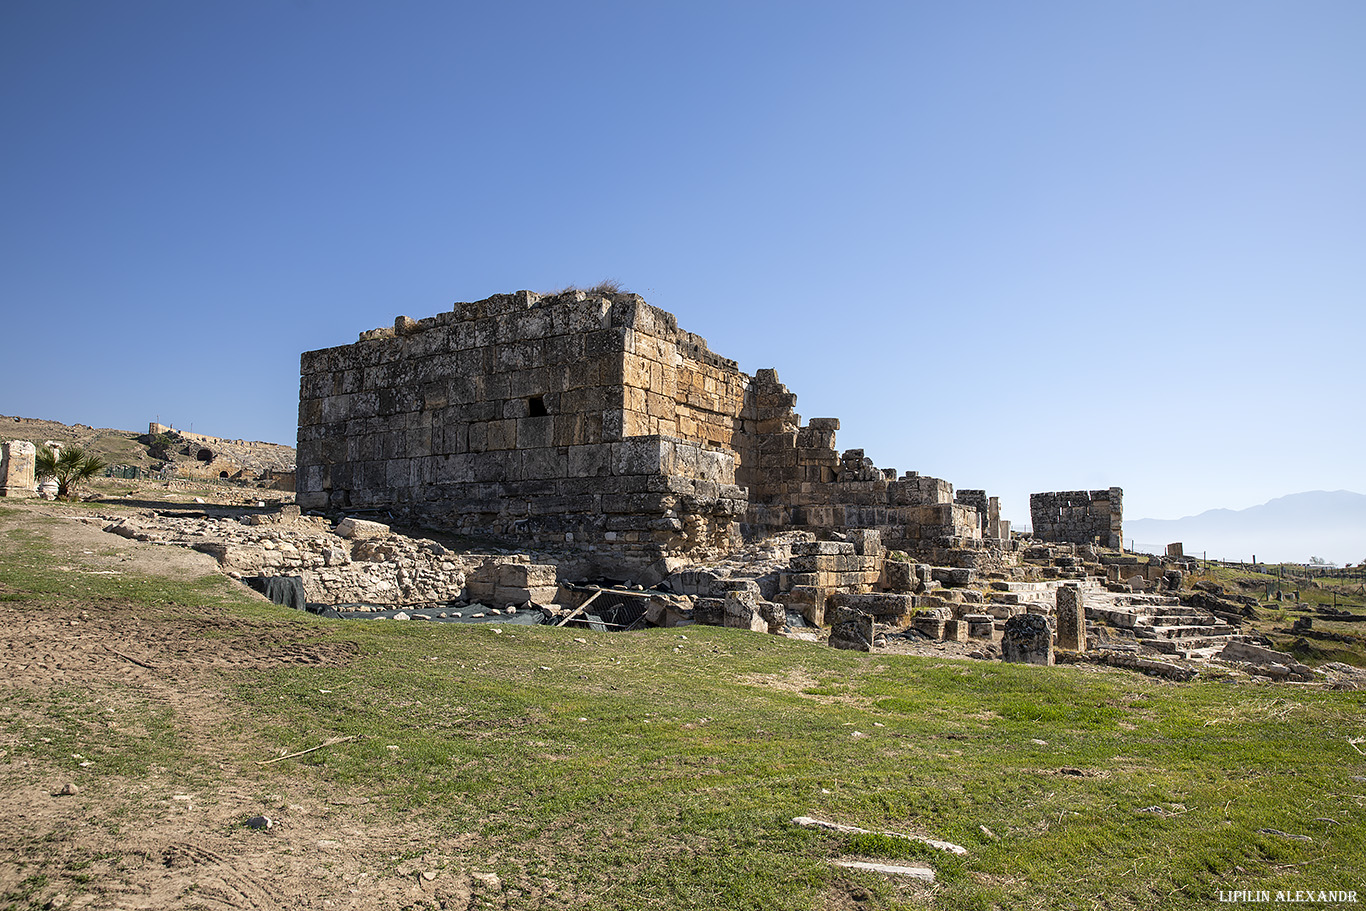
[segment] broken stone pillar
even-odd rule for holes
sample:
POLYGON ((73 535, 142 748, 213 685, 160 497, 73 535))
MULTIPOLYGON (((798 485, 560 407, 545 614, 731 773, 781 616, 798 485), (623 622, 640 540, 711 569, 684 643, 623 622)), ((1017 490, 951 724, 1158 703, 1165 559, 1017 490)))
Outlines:
POLYGON ((1075 651, 1085 651, 1087 647, 1086 638, 1084 601, 1082 592, 1079 586, 1071 585, 1062 585, 1056 591, 1057 639, 1057 648, 1075 651))
POLYGON ((1013 663, 1026 663, 1050 666, 1054 664, 1053 635, 1046 618, 1037 614, 1021 614, 1007 619, 1001 645, 1004 660, 1013 663))
POLYGON ((872 616, 851 608, 843 607, 835 607, 831 613, 831 631, 829 639, 830 647, 868 652, 871 648, 874 635, 874 622, 872 616))
POLYGON ((36 448, 32 442, 19 440, 0 443, 0 497, 36 497, 35 472, 36 448))
POLYGON ((770 633, 781 633, 787 624, 787 610, 782 604, 760 600, 757 604, 757 612, 767 623, 766 631, 770 633))

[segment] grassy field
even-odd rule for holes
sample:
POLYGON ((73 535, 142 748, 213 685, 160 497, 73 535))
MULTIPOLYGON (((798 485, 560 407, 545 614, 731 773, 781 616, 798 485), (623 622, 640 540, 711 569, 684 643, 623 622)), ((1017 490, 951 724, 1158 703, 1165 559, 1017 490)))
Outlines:
MULTIPOLYGON (((1354 890, 1366 901, 1366 696, 1284 685, 1173 684, 1110 669, 1080 666, 1050 668, 853 653, 747 632, 701 627, 611 635, 543 628, 325 621, 237 599, 223 584, 62 571, 70 557, 53 551, 48 525, 19 511, 0 517, 0 623, 27 622, 33 611, 102 611, 140 625, 171 623, 205 607, 278 639, 292 637, 351 657, 342 663, 206 671, 194 679, 221 703, 212 764, 175 706, 132 684, 121 695, 136 721, 100 735, 101 762, 79 770, 69 757, 91 738, 94 689, 37 688, 14 694, 0 714, 0 736, 13 762, 70 769, 85 790, 102 794, 101 776, 123 786, 143 769, 174 770, 206 787, 225 778, 264 794, 328 789, 367 799, 370 826, 418 824, 437 845, 460 845, 456 865, 498 873, 507 907, 620 909, 1193 908, 1217 905, 1221 890, 1354 890), (790 824, 799 815, 946 840, 968 848, 961 858, 897 838, 812 831, 790 824), (929 886, 832 866, 833 858, 930 865, 938 880, 929 886), (352 739, 262 767, 259 757, 304 750, 339 736, 352 739)), ((33 908, 77 875, 29 845, 0 907, 33 908)), ((380 875, 399 877, 420 846, 389 853, 380 875)), ((199 648, 212 648, 223 627, 205 624, 199 648)), ((130 811, 115 800, 105 810, 113 826, 130 811)))

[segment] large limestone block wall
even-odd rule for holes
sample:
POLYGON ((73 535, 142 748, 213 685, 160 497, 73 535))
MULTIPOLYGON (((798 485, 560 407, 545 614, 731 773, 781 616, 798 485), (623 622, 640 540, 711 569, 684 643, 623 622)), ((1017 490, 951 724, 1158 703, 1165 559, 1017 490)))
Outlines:
POLYGON ((751 377, 709 350, 705 339, 678 328, 675 318, 632 294, 606 295, 573 291, 547 297, 524 291, 465 304, 421 321, 399 316, 393 326, 364 332, 355 344, 307 352, 301 358, 297 492, 300 506, 335 510, 382 509, 425 525, 590 548, 626 569, 677 553, 694 559, 726 552, 737 544, 742 520, 757 534, 803 527, 823 531, 878 528, 895 547, 931 541, 947 547, 982 537, 977 510, 954 502, 952 484, 875 467, 858 449, 839 454, 835 447, 836 419, 815 419, 803 427, 793 395, 770 369, 751 377))
POLYGON ((1034 535, 1045 542, 1088 544, 1098 541, 1104 546, 1115 549, 1123 549, 1122 508, 1122 489, 1117 486, 1102 490, 1081 490, 1030 494, 1030 509, 1034 535))
POLYGON ((803 528, 825 533, 850 529, 878 529, 889 547, 919 551, 928 546, 958 547, 982 540, 977 511, 955 502, 951 483, 910 472, 898 479, 896 469, 880 469, 858 448, 839 453, 835 445, 839 419, 817 418, 804 425, 793 409, 797 398, 779 381, 775 370, 759 370, 753 382, 754 419, 748 462, 743 451, 737 479, 751 491, 746 521, 751 528, 767 532, 803 528))
POLYGON ((424 524, 466 531, 516 535, 549 543, 603 546, 621 561, 647 563, 668 551, 727 550, 733 545, 746 494, 735 484, 736 454, 728 448, 742 410, 748 379, 731 363, 708 352, 704 339, 679 331, 673 318, 633 295, 596 296, 577 291, 550 297, 522 292, 457 305, 452 311, 419 321, 398 317, 393 327, 364 333, 356 344, 304 353, 301 362, 298 498, 304 508, 393 508, 424 524))

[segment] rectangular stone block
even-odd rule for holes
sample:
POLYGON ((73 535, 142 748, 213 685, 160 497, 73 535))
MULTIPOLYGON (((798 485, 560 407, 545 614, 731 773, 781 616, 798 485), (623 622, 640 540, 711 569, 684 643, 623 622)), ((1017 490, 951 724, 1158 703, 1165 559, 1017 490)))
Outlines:
POLYGON ((759 609, 759 597, 754 591, 728 591, 724 601, 724 627, 746 629, 756 632, 769 632, 769 622, 759 609))
POLYGON ((912 618, 911 624, 914 629, 935 641, 943 640, 947 621, 941 617, 933 614, 921 614, 912 618))
POLYGON ((882 579, 887 589, 894 592, 913 592, 918 588, 920 581, 916 573, 914 564, 900 560, 887 560, 883 565, 882 579))
POLYGON ((855 555, 854 543, 839 541, 815 541, 794 543, 791 550, 794 555, 830 556, 841 555, 855 555))
POLYGON ((507 563, 498 565, 497 576, 497 584, 508 587, 540 587, 556 585, 557 567, 553 564, 507 563))
POLYGON ((989 640, 993 639, 995 628, 995 618, 987 614, 972 614, 964 617, 963 621, 967 627, 967 633, 970 638, 989 640))
POLYGON ((36 497, 36 447, 31 441, 15 440, 0 444, 0 496, 12 498, 36 497))
POLYGON ((1062 585, 1056 591, 1057 648, 1078 651, 1085 651, 1087 647, 1085 620, 1084 598, 1081 589, 1074 585, 1062 585))
POLYGON ((831 647, 850 650, 871 651, 874 634, 874 621, 872 616, 848 607, 835 607, 831 613, 831 630, 828 642, 831 647))

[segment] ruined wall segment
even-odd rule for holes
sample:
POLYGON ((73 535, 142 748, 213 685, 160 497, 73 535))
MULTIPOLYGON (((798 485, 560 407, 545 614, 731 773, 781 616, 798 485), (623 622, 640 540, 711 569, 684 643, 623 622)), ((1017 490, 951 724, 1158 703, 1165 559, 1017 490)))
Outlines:
POLYGON ((1103 546, 1118 550, 1123 550, 1122 509, 1122 489, 1117 486, 1105 490, 1049 492, 1030 494, 1030 510, 1034 536, 1046 542, 1061 543, 1091 544, 1097 541, 1103 546))
POLYGON ((984 538, 1009 540, 1009 522, 1005 522, 1003 527, 1000 512, 999 497, 990 497, 984 489, 958 489, 953 502, 977 509, 980 534, 984 538))
POLYGON ((387 511, 413 523, 471 533, 491 533, 593 551, 614 568, 638 569, 668 555, 702 560, 734 549, 743 524, 757 534, 806 528, 825 534, 846 529, 879 529, 892 548, 957 547, 981 541, 983 528, 977 509, 954 501, 952 484, 876 466, 859 450, 836 450, 837 419, 815 419, 803 426, 793 395, 770 368, 751 377, 709 350, 705 338, 680 330, 674 317, 634 295, 570 291, 548 297, 523 291, 457 305, 449 312, 421 320, 398 316, 393 326, 364 332, 354 344, 308 352, 301 357, 298 503, 308 509, 387 511))
POLYGON ((752 527, 765 532, 801 529, 827 533, 849 529, 879 529, 882 541, 893 549, 960 548, 982 540, 975 509, 955 503, 951 483, 909 472, 899 479, 895 469, 878 467, 858 448, 839 453, 836 444, 839 419, 817 417, 804 426, 794 410, 796 398, 771 370, 759 370, 753 382, 755 417, 751 459, 736 477, 751 492, 746 521, 752 527))
POLYGON ((506 534, 550 543, 602 547, 621 565, 648 564, 666 551, 729 550, 745 495, 735 484, 736 455, 728 449, 747 381, 733 363, 714 356, 698 336, 679 331, 673 317, 633 295, 600 296, 578 291, 547 297, 525 291, 457 305, 452 311, 419 321, 400 316, 392 327, 365 332, 356 344, 304 353, 301 360, 298 502, 306 508, 394 508, 419 523, 461 531, 506 534))

